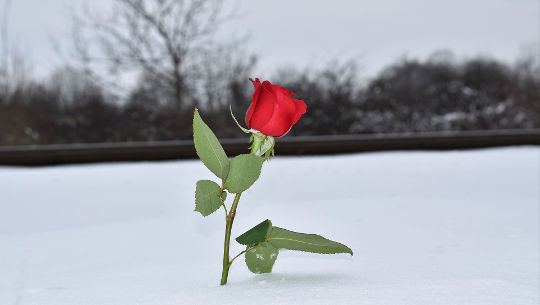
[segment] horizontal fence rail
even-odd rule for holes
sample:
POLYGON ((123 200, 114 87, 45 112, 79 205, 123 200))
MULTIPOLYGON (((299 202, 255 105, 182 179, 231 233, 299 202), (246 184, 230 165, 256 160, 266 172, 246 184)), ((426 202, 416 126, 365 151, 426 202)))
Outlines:
MULTIPOLYGON (((540 145, 540 129, 528 130, 501 130, 481 131, 422 133, 314 136, 304 137, 287 137, 276 140, 276 154, 283 155, 311 155, 334 154, 375 151, 400 150, 439 150, 480 148, 521 145, 540 145)), ((31 166, 103 162, 170 160, 192 158, 197 158, 192 141, 176 141, 105 143, 46 145, 10 146, 0 146, 0 165, 31 166)), ((248 152, 249 144, 246 137, 242 139, 225 139, 220 141, 229 156, 248 152)))

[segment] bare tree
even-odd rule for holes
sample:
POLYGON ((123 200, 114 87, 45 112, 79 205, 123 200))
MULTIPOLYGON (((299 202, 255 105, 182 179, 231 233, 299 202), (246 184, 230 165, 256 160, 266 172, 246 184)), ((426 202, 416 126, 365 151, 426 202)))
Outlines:
POLYGON ((11 6, 11 0, 5 0, 4 3, 2 12, 1 35, 1 40, 0 42, 2 46, 1 50, 0 69, 0 92, 3 96, 7 96, 8 92, 8 78, 9 56, 9 14, 11 6))
POLYGON ((205 86, 201 82, 208 79, 208 73, 216 74, 214 70, 208 67, 217 66, 217 62, 210 62, 208 58, 215 58, 217 54, 232 52, 235 44, 226 45, 217 41, 215 35, 220 26, 230 17, 223 14, 223 0, 113 0, 112 13, 104 17, 91 12, 87 8, 81 17, 76 15, 73 34, 78 55, 88 71, 94 71, 90 67, 96 63, 106 70, 106 74, 130 73, 135 72, 147 78, 152 77, 166 88, 173 99, 177 109, 181 111, 183 106, 194 103, 195 91, 205 86))
POLYGON ((7 64, 9 48, 9 38, 8 34, 9 34, 8 28, 9 24, 9 14, 11 6, 11 0, 5 0, 2 12, 1 36, 2 50, 2 66, 6 66, 7 64))
POLYGON ((14 94, 17 90, 21 90, 30 83, 30 66, 28 62, 26 54, 19 49, 11 45, 9 34, 9 19, 12 2, 11 0, 5 0, 2 7, 0 23, 0 97, 7 99, 10 95, 14 94))

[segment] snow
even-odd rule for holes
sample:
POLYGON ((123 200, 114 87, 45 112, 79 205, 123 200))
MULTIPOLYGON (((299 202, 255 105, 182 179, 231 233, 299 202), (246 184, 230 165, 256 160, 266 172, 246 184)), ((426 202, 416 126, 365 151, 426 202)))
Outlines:
MULTIPOLYGON (((208 304, 477 304, 538 304, 540 300, 540 210, 540 147, 513 147, 500 149, 440 152, 396 152, 317 157, 277 157, 265 166, 260 179, 242 198, 233 230, 234 238, 268 217, 274 225, 305 233, 317 233, 346 244, 353 249, 355 255, 321 255, 290 251, 280 252, 272 274, 255 275, 249 272, 241 258, 231 268, 228 286, 219 287, 224 218, 222 210, 206 218, 193 211, 195 182, 199 179, 212 179, 211 174, 199 161, 109 164, 30 168, 0 167, 0 305, 38 305, 208 304)), ((243 249, 234 242, 231 254, 243 249)))

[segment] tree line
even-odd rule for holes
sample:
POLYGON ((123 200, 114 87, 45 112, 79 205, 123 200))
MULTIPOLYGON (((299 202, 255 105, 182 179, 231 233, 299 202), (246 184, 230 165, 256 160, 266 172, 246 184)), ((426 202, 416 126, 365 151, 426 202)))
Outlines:
MULTIPOLYGON (((299 71, 283 70, 278 72, 272 80, 296 93, 297 98, 305 100, 308 106, 307 114, 291 131, 292 135, 356 134, 530 128, 540 128, 540 74, 529 61, 512 66, 492 59, 477 58, 461 62, 438 60, 401 60, 391 65, 375 77, 365 82, 360 81, 358 71, 352 64, 330 65, 324 69, 299 71)), ((226 85, 212 95, 223 102, 208 104, 193 99, 192 103, 179 108, 175 101, 174 93, 170 96, 149 78, 143 78, 122 101, 79 71, 64 69, 57 72, 45 81, 29 81, 10 90, 2 90, 0 97, 0 145, 49 144, 190 139, 193 110, 196 105, 221 138, 243 136, 234 125, 228 113, 230 104, 241 119, 251 100, 252 89, 247 74, 228 80, 226 85)))
MULTIPOLYGON (((87 7, 74 13, 72 26, 73 56, 65 58, 66 64, 43 79, 35 79, 23 57, 9 51, 7 21, 2 24, 2 51, 0 63, 0 145, 52 144, 190 139, 193 110, 197 106, 220 137, 242 136, 234 126, 228 112, 231 104, 237 118, 242 118, 250 103, 253 90, 248 79, 256 76, 256 56, 247 53, 244 38, 218 39, 216 33, 232 16, 226 12, 224 0, 111 0, 112 7, 101 15, 87 7), (136 81, 127 87, 118 84, 127 77, 136 81)), ((294 92, 308 104, 308 112, 292 131, 291 135, 318 135, 530 128, 540 128, 540 63, 532 57, 525 57, 514 65, 485 57, 457 60, 448 52, 436 52, 426 60, 404 59, 398 60, 370 79, 363 79, 355 61, 335 61, 322 68, 293 69, 279 69, 269 80, 294 92)), ((6 1, 4 15, 7 15, 10 1, 6 1)))

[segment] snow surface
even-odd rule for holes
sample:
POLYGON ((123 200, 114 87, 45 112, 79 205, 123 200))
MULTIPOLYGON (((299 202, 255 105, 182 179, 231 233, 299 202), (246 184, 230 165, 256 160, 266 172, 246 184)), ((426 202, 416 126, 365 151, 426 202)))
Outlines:
MULTIPOLYGON (((256 275, 249 272, 241 258, 231 268, 228 286, 219 287, 224 218, 222 210, 206 218, 193 211, 195 181, 213 177, 199 161, 111 164, 38 168, 0 167, 0 304, 9 305, 208 304, 487 304, 540 304, 540 228, 540 146, 472 151, 376 153, 321 157, 278 157, 264 166, 261 178, 242 198, 233 231, 235 237, 268 217, 277 226, 308 233, 318 233, 349 245, 356 255, 321 255, 289 251, 280 253, 272 274, 256 275)), ((238 253, 242 248, 235 242, 231 253, 238 253)))

